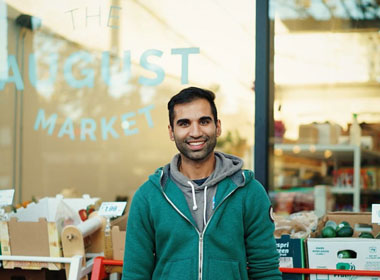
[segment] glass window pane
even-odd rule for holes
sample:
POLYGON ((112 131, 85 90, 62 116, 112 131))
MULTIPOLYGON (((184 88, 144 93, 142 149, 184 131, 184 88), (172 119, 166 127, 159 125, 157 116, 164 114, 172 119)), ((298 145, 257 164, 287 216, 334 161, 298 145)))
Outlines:
POLYGON ((368 192, 380 189, 380 184, 373 180, 380 170, 378 164, 380 156, 379 136, 380 118, 380 47, 379 18, 380 6, 378 1, 293 1, 271 0, 270 5, 270 18, 273 23, 274 49, 273 61, 275 98, 274 102, 275 138, 273 176, 273 195, 287 196, 291 202, 283 207, 279 207, 280 211, 289 212, 314 209, 315 197, 314 193, 316 185, 321 185, 334 194, 326 200, 331 202, 329 210, 369 210, 371 203, 368 192), (355 146, 361 146, 361 154, 355 159, 355 146), (370 151, 375 156, 367 156, 366 151, 370 151), (289 195, 284 194, 285 189, 289 195))
MULTIPOLYGON (((16 188, 16 200, 27 200, 34 196, 38 197, 55 195, 65 189, 100 197, 105 201, 114 200, 117 195, 131 195, 155 169, 167 163, 177 151, 174 144, 169 140, 167 128, 168 122, 167 103, 171 96, 183 88, 193 85, 211 89, 217 94, 216 100, 223 130, 218 149, 244 157, 246 168, 252 168, 254 97, 252 88, 254 77, 254 23, 255 7, 253 1, 241 1, 237 4, 226 0, 204 1, 145 0, 139 1, 86 1, 8 0, 5 4, 8 27, 6 32, 1 31, 0 36, 6 39, 8 79, 1 79, 0 90, 0 154, 4 155, 0 169, 0 188, 16 188)), ((0 60, 3 68, 6 61, 0 60)))

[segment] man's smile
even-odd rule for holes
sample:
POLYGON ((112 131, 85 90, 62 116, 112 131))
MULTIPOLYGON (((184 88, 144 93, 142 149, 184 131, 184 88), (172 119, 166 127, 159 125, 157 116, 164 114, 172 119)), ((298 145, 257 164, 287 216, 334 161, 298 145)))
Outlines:
POLYGON ((207 140, 195 140, 191 141, 186 141, 186 142, 190 147, 190 149, 194 151, 195 150, 199 150, 203 148, 207 140))

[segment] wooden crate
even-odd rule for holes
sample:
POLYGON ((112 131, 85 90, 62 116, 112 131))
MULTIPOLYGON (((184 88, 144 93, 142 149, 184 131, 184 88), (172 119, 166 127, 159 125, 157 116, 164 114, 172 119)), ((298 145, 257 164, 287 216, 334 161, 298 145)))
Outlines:
MULTIPOLYGON (((47 222, 45 218, 41 218, 36 222, 21 222, 13 217, 8 222, 4 221, 0 221, 0 238, 2 255, 11 256, 35 256, 58 257, 62 257, 62 250, 56 225, 54 222, 47 222)), ((27 269, 36 269, 47 268, 50 270, 59 270, 63 267, 61 263, 28 262, 20 261, 3 261, 3 267, 6 269, 12 269, 16 267, 27 269)))

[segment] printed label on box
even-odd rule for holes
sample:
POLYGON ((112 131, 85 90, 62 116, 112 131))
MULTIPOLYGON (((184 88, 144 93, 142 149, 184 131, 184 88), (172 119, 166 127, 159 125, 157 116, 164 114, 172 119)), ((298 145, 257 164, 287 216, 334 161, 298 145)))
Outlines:
POLYGON ((10 189, 8 190, 1 190, 0 193, 0 206, 2 206, 11 205, 13 201, 14 193, 14 189, 10 189))
POLYGON ((122 215, 127 203, 125 202, 103 202, 100 207, 99 212, 98 210, 98 215, 108 217, 115 217, 120 216, 122 215))
POLYGON ((372 223, 375 223, 380 224, 380 204, 372 204, 372 223))

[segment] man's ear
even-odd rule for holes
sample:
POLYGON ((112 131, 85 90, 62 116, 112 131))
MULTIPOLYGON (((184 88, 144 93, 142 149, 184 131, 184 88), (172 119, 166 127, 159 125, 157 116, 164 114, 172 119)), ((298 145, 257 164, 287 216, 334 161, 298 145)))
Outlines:
POLYGON ((174 135, 172 127, 169 125, 168 124, 168 128, 169 136, 170 140, 174 141, 174 135))
POLYGON ((221 126, 221 122, 218 118, 216 126, 216 136, 218 137, 220 136, 222 132, 221 126))

